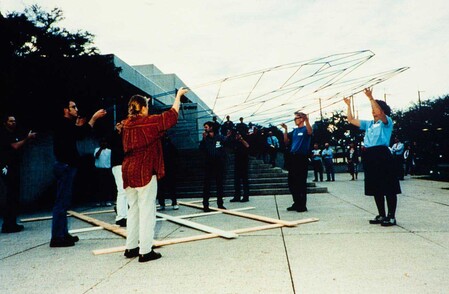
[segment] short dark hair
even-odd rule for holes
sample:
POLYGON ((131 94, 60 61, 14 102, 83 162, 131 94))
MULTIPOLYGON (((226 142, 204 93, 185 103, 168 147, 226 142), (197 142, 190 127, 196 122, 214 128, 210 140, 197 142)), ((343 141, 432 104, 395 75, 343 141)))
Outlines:
POLYGON ((204 123, 203 126, 206 126, 207 125, 211 128, 213 128, 214 124, 212 121, 208 121, 204 123))
POLYGON ((390 116, 391 114, 391 109, 387 104, 387 103, 381 100, 377 100, 377 99, 375 100, 380 107, 387 116, 390 116))

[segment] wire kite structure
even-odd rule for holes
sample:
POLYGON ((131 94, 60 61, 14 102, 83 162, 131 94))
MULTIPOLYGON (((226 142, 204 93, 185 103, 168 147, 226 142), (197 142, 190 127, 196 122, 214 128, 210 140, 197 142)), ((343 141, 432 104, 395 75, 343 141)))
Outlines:
POLYGON ((237 75, 190 87, 210 108, 210 110, 200 110, 197 118, 206 118, 215 115, 223 119, 227 114, 233 117, 244 117, 246 121, 262 125, 277 125, 283 122, 291 121, 292 113, 298 110, 310 115, 341 102, 343 97, 352 96, 363 91, 363 89, 383 82, 402 72, 406 71, 409 67, 403 67, 375 74, 360 77, 354 76, 354 71, 376 55, 371 50, 362 50, 353 52, 334 54, 324 57, 285 64, 237 75))

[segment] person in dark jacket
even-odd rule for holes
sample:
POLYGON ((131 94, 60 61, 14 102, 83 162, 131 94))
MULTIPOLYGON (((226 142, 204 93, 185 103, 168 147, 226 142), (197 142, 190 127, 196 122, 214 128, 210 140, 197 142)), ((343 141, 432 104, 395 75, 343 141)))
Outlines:
POLYGON ((23 149, 30 140, 35 138, 36 133, 30 131, 27 133, 23 133, 17 130, 15 116, 11 115, 6 115, 2 120, 3 124, 0 129, 0 174, 6 186, 6 201, 3 216, 2 233, 15 233, 23 230, 25 226, 17 224, 17 216, 19 208, 20 188, 20 163, 23 149))
POLYGON ((200 143, 200 150, 203 152, 205 160, 205 168, 203 194, 203 208, 205 212, 210 212, 209 204, 210 192, 210 188, 212 179, 215 179, 217 192, 217 202, 218 208, 226 209, 223 204, 223 199, 224 193, 223 184, 225 171, 226 155, 224 147, 225 137, 214 132, 213 122, 209 121, 204 124, 203 140, 200 143))

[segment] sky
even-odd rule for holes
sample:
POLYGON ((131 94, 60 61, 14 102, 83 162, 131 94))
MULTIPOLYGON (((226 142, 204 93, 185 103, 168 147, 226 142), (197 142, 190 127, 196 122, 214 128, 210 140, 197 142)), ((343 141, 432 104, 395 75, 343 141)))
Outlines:
MULTIPOLYGON (((158 1, 146 0, 113 1, 107 0, 1 0, 0 5, 1 12, 22 11, 27 5, 38 4, 47 11, 57 6, 63 10, 65 20, 59 24, 71 31, 85 30, 95 34, 95 44, 102 54, 113 53, 130 65, 154 64, 165 73, 175 73, 189 86, 205 84, 217 80, 280 65, 303 61, 341 53, 368 50, 376 54, 353 72, 355 77, 367 76, 404 67, 411 68, 375 86, 373 92, 376 99, 387 99, 387 103, 394 109, 405 109, 418 102, 418 90, 422 100, 438 98, 449 93, 449 81, 447 71, 449 64, 449 1, 445 0, 375 0, 369 1, 337 0, 333 1, 315 0, 252 0, 238 1, 162 0, 158 1)), ((370 109, 364 94, 356 94, 354 106, 362 119, 370 119, 370 109)), ((210 107, 215 101, 216 89, 206 92, 192 88, 210 107)), ((335 109, 346 109, 342 101, 322 111, 326 113, 335 109)), ((244 92, 251 90, 254 83, 252 79, 245 87, 244 92)), ((316 96, 309 99, 311 103, 318 104, 316 96)), ((271 78, 264 78, 263 83, 271 78)), ((317 116, 316 111, 311 117, 317 116)))

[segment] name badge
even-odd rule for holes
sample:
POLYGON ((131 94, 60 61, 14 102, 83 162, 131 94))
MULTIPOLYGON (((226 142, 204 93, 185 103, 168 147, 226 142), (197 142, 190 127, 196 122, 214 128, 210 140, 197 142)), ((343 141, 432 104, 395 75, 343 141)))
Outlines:
POLYGON ((217 140, 215 148, 221 148, 222 146, 221 147, 221 143, 222 142, 218 141, 217 140))
POLYGON ((305 134, 303 133, 298 133, 298 136, 303 136, 305 134))

